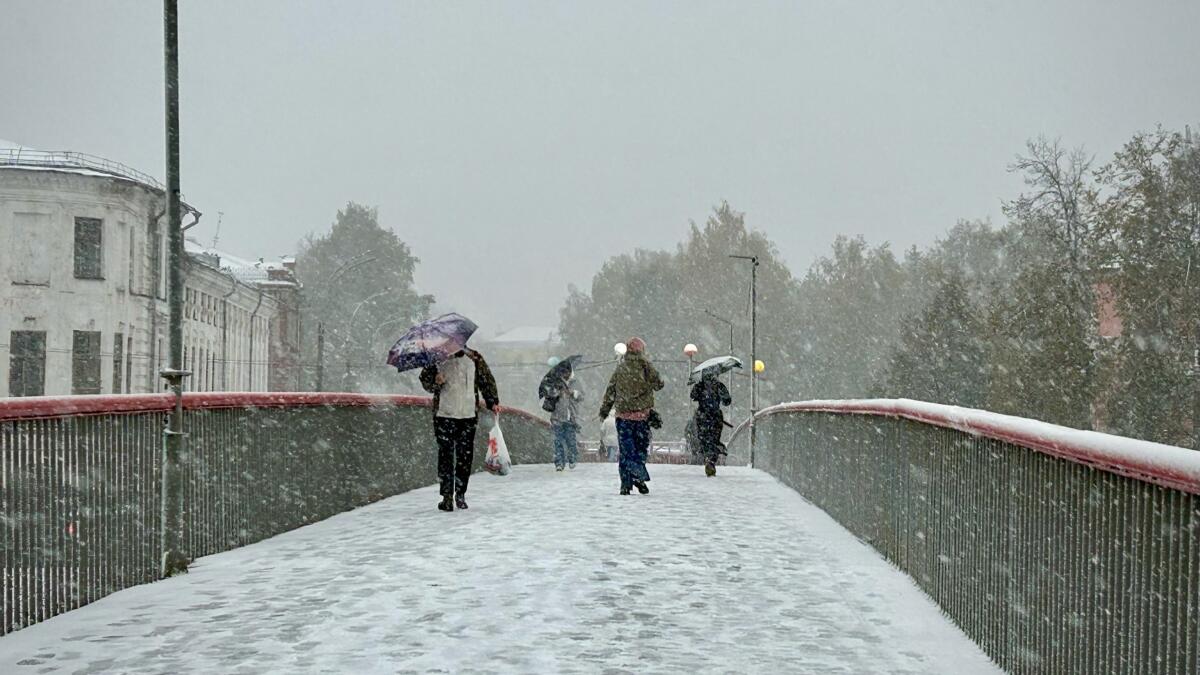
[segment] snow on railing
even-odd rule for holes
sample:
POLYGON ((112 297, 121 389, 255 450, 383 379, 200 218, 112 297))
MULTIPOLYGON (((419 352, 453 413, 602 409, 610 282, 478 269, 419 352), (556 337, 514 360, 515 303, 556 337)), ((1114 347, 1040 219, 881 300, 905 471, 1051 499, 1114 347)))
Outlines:
MULTIPOLYGON (((197 392, 183 394, 184 410, 334 406, 342 407, 431 406, 430 397, 406 395, 382 395, 340 392, 197 392)), ((156 394, 56 396, 0 399, 0 421, 43 419, 58 417, 170 411, 174 404, 173 395, 166 393, 156 394)), ((524 410, 502 406, 501 415, 515 415, 536 423, 549 426, 545 420, 524 410)))
MULTIPOLYGON (((1008 672, 1131 672, 1200 673, 1200 452, 977 410, 899 399, 805 401, 768 407, 755 416, 755 466, 771 474, 817 505, 911 576, 982 649, 1008 672)), ((744 458, 749 438, 744 423, 730 440, 731 453, 744 458)))
MULTIPOLYGON (((158 578, 162 560, 163 429, 175 399, 167 394, 17 398, 0 400, 0 636, 86 604, 110 593, 158 578)), ((429 398, 348 393, 220 393, 184 394, 186 451, 179 461, 176 504, 180 511, 179 550, 190 559, 236 548, 394 494, 435 482, 436 451, 429 398)), ((502 407, 501 418, 514 463, 550 462, 552 451, 548 423, 533 414, 502 407)), ((486 433, 477 437, 476 465, 481 467, 486 433)))
MULTIPOLYGON (((1057 457, 1170 488, 1200 495, 1200 452, 1184 448, 1097 432, 1073 429, 1040 421, 974 409, 906 399, 850 399, 846 400, 813 400, 778 404, 764 409, 757 414, 756 419, 783 412, 819 412, 896 417, 1003 441, 1057 457)), ((736 438, 748 425, 748 419, 733 432, 736 438)))

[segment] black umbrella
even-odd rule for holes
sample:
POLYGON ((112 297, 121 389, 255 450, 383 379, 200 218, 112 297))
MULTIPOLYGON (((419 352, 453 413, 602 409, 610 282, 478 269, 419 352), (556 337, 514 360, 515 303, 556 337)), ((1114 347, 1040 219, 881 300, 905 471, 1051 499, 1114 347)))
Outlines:
POLYGON ((584 359, 583 355, 572 355, 563 359, 552 367, 544 376, 539 386, 539 398, 545 398, 548 393, 557 387, 557 383, 566 378, 566 375, 574 370, 575 366, 579 364, 584 359))

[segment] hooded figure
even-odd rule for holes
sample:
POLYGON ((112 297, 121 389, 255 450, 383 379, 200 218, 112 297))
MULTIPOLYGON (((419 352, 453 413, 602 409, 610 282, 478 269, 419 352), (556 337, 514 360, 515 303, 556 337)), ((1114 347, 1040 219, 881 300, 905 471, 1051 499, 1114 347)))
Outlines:
POLYGON ((619 460, 620 494, 628 495, 634 486, 643 494, 650 492, 645 483, 650 479, 645 464, 648 454, 651 435, 650 420, 654 405, 654 392, 662 389, 665 385, 658 372, 645 355, 646 344, 642 339, 636 337, 629 340, 626 353, 616 367, 607 386, 600 412, 601 419, 606 418, 611 410, 615 410, 620 452, 619 460))
POLYGON ((562 471, 566 465, 573 470, 578 462, 578 451, 577 432, 579 428, 578 417, 578 406, 583 397, 581 390, 573 384, 574 376, 572 367, 557 369, 548 386, 550 395, 545 398, 555 400, 551 417, 551 424, 554 441, 554 462, 557 470, 562 471))
POLYGON ((706 475, 711 476, 715 475, 717 462, 721 454, 726 453, 721 438, 724 422, 722 407, 731 405, 731 396, 725 384, 720 381, 715 372, 706 372, 691 391, 691 399, 698 403, 694 418, 696 437, 699 443, 700 454, 704 457, 706 475))

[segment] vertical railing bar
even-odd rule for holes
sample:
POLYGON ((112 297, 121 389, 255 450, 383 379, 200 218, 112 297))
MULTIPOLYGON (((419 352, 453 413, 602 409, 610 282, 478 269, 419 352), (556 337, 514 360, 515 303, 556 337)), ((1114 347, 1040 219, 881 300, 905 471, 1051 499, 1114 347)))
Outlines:
POLYGON ((38 597, 36 621, 43 621, 51 616, 53 592, 49 567, 53 545, 52 525, 53 513, 52 477, 49 463, 52 444, 50 440, 52 433, 48 431, 39 435, 35 457, 35 482, 37 499, 35 515, 35 539, 37 543, 36 558, 36 592, 38 597))
POLYGON ((10 601, 9 594, 11 589, 10 572, 13 552, 11 528, 14 511, 10 503, 14 487, 8 465, 11 449, 9 422, 0 422, 0 525, 3 531, 2 546, 0 558, 0 636, 4 636, 11 631, 10 624, 10 601))
POLYGON ((21 432, 15 452, 15 465, 14 478, 16 491, 15 510, 17 514, 15 536, 17 540, 17 561, 14 580, 14 593, 15 607, 14 628, 18 629, 28 624, 27 608, 27 575, 30 565, 30 555, 27 531, 27 519, 32 505, 28 500, 28 495, 32 488, 26 474, 26 459, 27 445, 32 437, 29 429, 30 423, 17 422, 21 432))
POLYGON ((55 465, 58 476, 56 482, 59 517, 55 520, 58 534, 58 547, 55 580, 58 586, 56 614, 64 613, 70 608, 69 601, 70 586, 69 579, 70 557, 70 513, 69 502, 70 470, 67 440, 70 435, 59 433, 56 438, 54 445, 55 465))

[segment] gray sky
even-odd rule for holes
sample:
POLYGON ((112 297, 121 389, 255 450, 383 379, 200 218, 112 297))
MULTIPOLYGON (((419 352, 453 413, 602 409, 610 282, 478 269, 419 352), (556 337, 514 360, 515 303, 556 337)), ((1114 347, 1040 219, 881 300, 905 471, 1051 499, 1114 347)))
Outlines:
MULTIPOLYGON (((207 0, 181 3, 182 178, 185 197, 207 214, 196 235, 208 242, 223 210, 220 247, 248 258, 292 253, 305 233, 325 230, 347 199, 373 205, 423 261, 418 277, 422 290, 476 317, 485 330, 531 323, 554 325, 568 282, 585 286, 606 257, 635 247, 671 248, 723 198, 774 239, 797 275, 841 232, 906 246, 928 243, 961 218, 1000 217, 999 203, 1021 188, 1005 168, 1029 137, 1044 134, 1086 146, 1103 160, 1136 130, 1200 122, 1200 1, 865 2, 332 2, 207 0)), ((159 176, 163 174, 161 2, 0 0, 0 136, 42 149, 69 149, 103 155, 159 176)))

